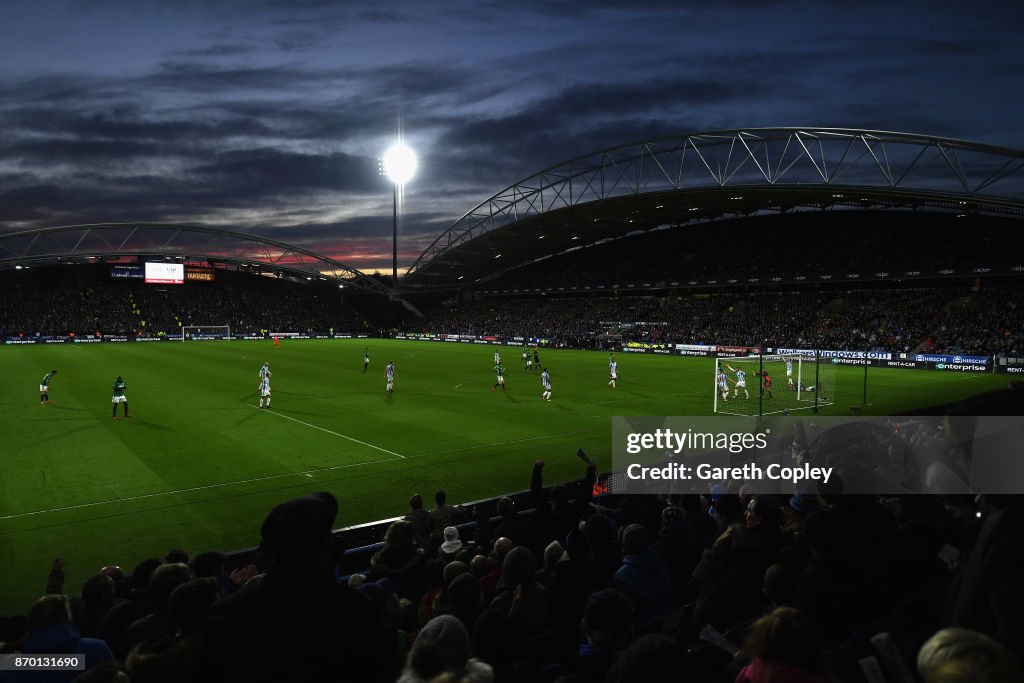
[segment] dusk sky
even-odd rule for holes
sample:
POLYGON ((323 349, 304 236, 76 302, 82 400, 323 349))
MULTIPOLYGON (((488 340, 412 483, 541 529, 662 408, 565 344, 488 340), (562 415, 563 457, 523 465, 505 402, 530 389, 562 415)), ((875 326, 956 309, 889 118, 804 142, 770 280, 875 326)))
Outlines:
POLYGON ((378 158, 394 136, 398 117, 420 160, 419 172, 406 189, 400 261, 408 266, 431 240, 462 214, 501 189, 548 166, 598 149, 679 133, 739 127, 828 126, 920 132, 1024 149, 1024 40, 1024 3, 874 2, 720 0, 704 3, 640 0, 627 3, 566 1, 373 3, 249 0, 4 0, 0 6, 0 231, 99 222, 191 222, 273 237, 324 253, 365 271, 390 270, 391 184, 378 174, 378 158))

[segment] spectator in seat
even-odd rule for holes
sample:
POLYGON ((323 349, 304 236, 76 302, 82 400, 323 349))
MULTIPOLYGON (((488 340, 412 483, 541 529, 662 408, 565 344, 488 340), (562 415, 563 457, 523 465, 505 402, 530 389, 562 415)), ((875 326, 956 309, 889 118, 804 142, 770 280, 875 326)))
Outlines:
POLYGON ((128 650, 149 639, 162 635, 173 636, 176 630, 172 623, 167 607, 170 596, 174 589, 192 579, 191 569, 185 563, 171 563, 162 565, 154 571, 150 584, 155 604, 154 611, 132 623, 124 634, 123 645, 128 650))
POLYGON ((215 604, 208 612, 203 625, 198 670, 204 682, 235 680, 249 683, 294 680, 354 680, 385 683, 393 681, 399 669, 392 646, 396 638, 376 616, 371 598, 336 581, 331 569, 333 559, 331 530, 338 510, 338 502, 331 493, 321 492, 291 500, 274 507, 262 524, 260 549, 268 556, 270 566, 261 582, 246 587, 215 604))
POLYGON ((197 632, 207 609, 218 600, 219 591, 216 580, 210 577, 189 580, 175 587, 168 598, 167 607, 167 614, 174 634, 184 637, 190 636, 197 632))
POLYGON ((458 553, 464 548, 460 537, 459 530, 455 527, 450 526, 444 529, 443 541, 440 545, 438 552, 441 560, 447 563, 453 561, 458 553))
POLYGON ((403 519, 409 522, 412 527, 413 538, 416 544, 421 548, 425 550, 430 550, 431 546, 431 534, 433 527, 433 519, 430 513, 424 509, 422 499, 418 493, 411 497, 409 502, 410 510, 403 519))
POLYGON ((83 587, 81 599, 72 599, 71 603, 75 623, 79 628, 82 635, 88 637, 98 637, 100 624, 107 612, 115 605, 117 589, 115 581, 108 575, 101 573, 89 578, 83 587))
POLYGON ((917 669, 924 683, 1013 683, 1024 680, 1024 673, 1019 663, 1005 647, 985 635, 969 629, 959 628, 947 628, 936 633, 921 648, 917 657, 917 669))
POLYGON ((458 513, 458 509, 452 506, 446 505, 446 492, 443 490, 438 490, 435 494, 435 508, 429 512, 432 520, 432 540, 437 543, 443 542, 442 534, 444 530, 451 526, 457 521, 458 513))
MULTIPOLYGON (((42 654, 84 654, 86 670, 114 658, 105 641, 81 636, 77 627, 73 624, 69 600, 65 595, 47 595, 37 600, 28 613, 26 621, 27 637, 21 651, 24 655, 42 654)), ((36 672, 2 671, 0 675, 0 682, 15 681, 29 681, 37 679, 36 672)), ((81 672, 71 670, 45 673, 47 681, 71 681, 81 672)))
POLYGON ((639 524, 631 524, 622 531, 621 545, 624 557, 621 565, 614 575, 613 586, 631 599, 636 612, 636 620, 641 630, 666 617, 672 606, 672 595, 671 578, 668 567, 650 545, 649 535, 645 527, 639 524))
POLYGON ((541 629, 545 623, 547 598, 545 589, 535 579, 538 564, 536 558, 530 550, 524 546, 516 546, 506 555, 502 564, 502 574, 498 586, 498 593, 489 606, 505 611, 509 617, 530 631, 541 629))
POLYGON ((113 606, 106 614, 100 625, 100 638, 106 641, 118 659, 123 660, 129 649, 122 644, 123 636, 130 625, 137 620, 153 612, 156 607, 150 588, 150 579, 155 570, 164 563, 161 558, 150 558, 138 564, 133 570, 130 583, 131 587, 126 600, 113 606))
POLYGON ((743 650, 753 660, 736 676, 735 683, 770 683, 774 681, 785 681, 789 683, 828 683, 830 679, 824 674, 821 658, 821 648, 817 640, 815 626, 809 618, 798 610, 787 607, 780 607, 754 622, 743 650))
POLYGON ((633 606, 629 598, 619 591, 609 588, 594 593, 588 600, 581 623, 581 628, 585 641, 580 647, 570 667, 570 672, 583 680, 597 683, 605 680, 606 675, 622 651, 626 649, 632 641, 635 631, 633 606))
POLYGON ((385 577, 391 578, 394 583, 395 592, 401 598, 419 600, 425 589, 425 566, 423 550, 416 545, 413 526, 409 521, 400 520, 393 523, 388 529, 382 549, 371 558, 369 579, 373 581, 385 577))
POLYGON ((493 679, 493 671, 489 665, 471 657, 471 643, 469 635, 462 623, 452 615, 439 615, 426 624, 417 636, 409 653, 406 665, 397 683, 425 683, 438 680, 461 681, 468 683, 490 683, 493 679))

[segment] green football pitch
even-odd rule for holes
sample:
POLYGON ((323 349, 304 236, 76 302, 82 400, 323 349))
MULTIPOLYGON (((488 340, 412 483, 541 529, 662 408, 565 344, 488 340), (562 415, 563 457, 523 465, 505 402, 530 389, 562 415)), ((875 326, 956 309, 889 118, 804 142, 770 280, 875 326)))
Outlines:
MULTIPOLYGON (((181 546, 192 554, 211 549, 229 551, 257 545, 261 521, 275 503, 312 491, 329 490, 340 499, 337 527, 404 514, 410 494, 420 492, 428 503, 441 487, 455 504, 528 488, 532 461, 545 458, 547 482, 578 478, 585 468, 574 454, 582 446, 602 470, 609 469, 612 415, 701 415, 711 413, 713 359, 619 354, 619 388, 607 387, 607 353, 542 349, 541 361, 552 373, 553 401, 540 401, 540 377, 523 371, 516 348, 503 346, 508 394, 492 393, 494 347, 390 340, 284 340, 280 350, 263 341, 8 346, 0 350, 0 450, 0 614, 25 611, 44 589, 51 560, 59 555, 67 560, 67 591, 77 593, 87 577, 109 562, 129 569, 141 560, 181 546), (111 418, 111 386, 118 373, 126 379, 131 419, 111 418), (267 359, 273 373, 273 409, 257 408, 258 368, 267 359), (52 406, 39 405, 37 386, 45 371, 58 369, 50 391, 52 406), (385 395, 384 365, 392 359, 397 369, 394 395, 385 395), (363 346, 370 347, 371 367, 363 373, 363 346)), ((989 375, 870 369, 869 412, 888 414, 955 400, 1005 386, 1005 377, 989 375)), ((825 411, 843 415, 862 400, 863 368, 838 367, 838 403, 825 411)))

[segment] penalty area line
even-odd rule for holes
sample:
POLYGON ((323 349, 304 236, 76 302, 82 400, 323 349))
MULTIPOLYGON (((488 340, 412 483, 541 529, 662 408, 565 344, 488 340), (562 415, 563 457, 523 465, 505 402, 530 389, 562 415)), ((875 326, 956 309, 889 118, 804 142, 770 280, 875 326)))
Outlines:
MULTIPOLYGON (((263 411, 267 414, 271 414, 303 425, 347 440, 394 456, 400 459, 406 459, 406 456, 374 445, 354 438, 337 432, 308 423, 270 409, 271 410, 263 411)), ((247 404, 254 409, 260 409, 257 405, 247 404)))

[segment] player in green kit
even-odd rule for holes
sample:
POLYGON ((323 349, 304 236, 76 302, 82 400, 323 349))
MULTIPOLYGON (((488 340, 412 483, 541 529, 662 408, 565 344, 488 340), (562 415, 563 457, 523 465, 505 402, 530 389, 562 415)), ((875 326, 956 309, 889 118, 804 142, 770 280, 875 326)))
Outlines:
POLYGON ((54 375, 57 374, 57 370, 54 369, 44 375, 40 383, 41 405, 50 405, 49 400, 48 391, 49 385, 54 375))
POLYGON ((499 362, 494 367, 497 381, 492 387, 491 391, 494 392, 500 386, 505 394, 507 392, 505 385, 504 376, 504 369, 502 364, 499 362))
POLYGON ((122 376, 118 375, 113 384, 112 411, 112 415, 113 419, 117 419, 117 406, 120 402, 124 407, 123 413, 125 418, 129 417, 128 410, 128 402, 125 393, 126 383, 122 376))

